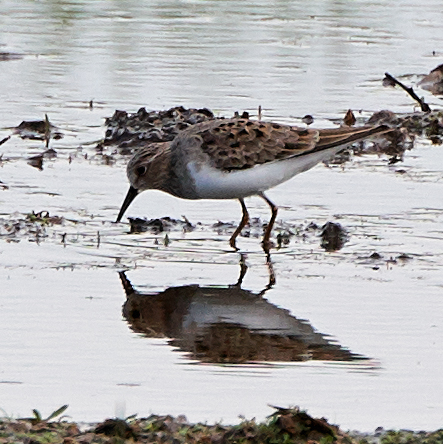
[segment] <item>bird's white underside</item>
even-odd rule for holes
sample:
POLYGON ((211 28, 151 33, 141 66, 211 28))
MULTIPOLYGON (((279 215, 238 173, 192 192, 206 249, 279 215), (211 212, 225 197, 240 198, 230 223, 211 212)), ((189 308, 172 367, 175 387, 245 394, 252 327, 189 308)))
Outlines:
POLYGON ((188 164, 189 171, 195 183, 195 190, 200 199, 236 199, 258 194, 278 185, 288 180, 294 176, 300 173, 308 170, 320 162, 329 159, 345 147, 340 146, 321 151, 312 153, 301 156, 279 160, 263 164, 251 168, 236 171, 226 172, 216 169, 206 164, 200 165, 193 163, 188 164))

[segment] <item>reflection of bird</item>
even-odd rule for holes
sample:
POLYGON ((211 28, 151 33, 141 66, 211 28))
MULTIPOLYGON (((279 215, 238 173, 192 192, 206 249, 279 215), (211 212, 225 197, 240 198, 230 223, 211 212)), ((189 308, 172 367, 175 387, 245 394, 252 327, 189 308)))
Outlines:
POLYGON ((313 329, 308 322, 294 317, 289 312, 270 303, 262 297, 265 290, 258 294, 242 289, 237 285, 221 287, 203 287, 196 285, 172 287, 158 293, 152 292, 144 294, 136 292, 123 271, 120 276, 127 298, 123 308, 123 314, 133 330, 149 337, 166 337, 171 339, 170 343, 181 350, 189 353, 191 358, 206 362, 238 363, 256 361, 300 361, 309 360, 348 361, 366 359, 352 353, 313 329))
POLYGON ((250 219, 244 201, 245 197, 257 195, 263 198, 271 208, 272 215, 265 232, 263 240, 263 247, 268 253, 270 245, 269 238, 277 213, 277 207, 265 196, 264 191, 277 185, 329 158, 349 144, 387 130, 385 126, 366 126, 358 128, 306 129, 273 123, 234 118, 235 119, 218 119, 197 124, 178 134, 172 142, 152 144, 139 150, 129 162, 127 170, 130 187, 117 218, 118 223, 126 210, 139 192, 150 189, 157 189, 178 197, 188 199, 238 199, 242 207, 243 215, 242 220, 230 239, 230 245, 236 249, 236 238, 250 219))

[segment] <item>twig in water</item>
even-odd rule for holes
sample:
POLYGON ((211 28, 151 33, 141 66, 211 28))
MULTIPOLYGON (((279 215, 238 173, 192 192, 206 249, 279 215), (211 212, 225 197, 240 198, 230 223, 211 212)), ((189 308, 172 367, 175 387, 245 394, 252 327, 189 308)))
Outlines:
POLYGON ((418 102, 420 106, 422 111, 427 113, 432 111, 428 104, 426 104, 424 100, 419 98, 414 91, 412 87, 407 87, 402 83, 386 72, 385 75, 386 79, 394 84, 395 84, 399 86, 407 92, 412 98, 418 102))

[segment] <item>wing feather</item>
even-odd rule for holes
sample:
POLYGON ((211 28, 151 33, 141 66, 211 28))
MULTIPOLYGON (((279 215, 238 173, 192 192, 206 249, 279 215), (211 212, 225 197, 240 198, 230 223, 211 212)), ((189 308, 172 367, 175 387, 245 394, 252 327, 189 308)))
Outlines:
POLYGON ((308 129, 274 123, 236 118, 232 119, 219 119, 195 125, 184 132, 181 137, 182 143, 186 143, 186 137, 199 140, 198 148, 207 156, 214 167, 227 171, 251 168, 256 165, 303 155, 341 145, 345 145, 383 131, 387 127, 380 127, 366 126, 358 128, 341 128, 320 130, 314 129, 308 129))

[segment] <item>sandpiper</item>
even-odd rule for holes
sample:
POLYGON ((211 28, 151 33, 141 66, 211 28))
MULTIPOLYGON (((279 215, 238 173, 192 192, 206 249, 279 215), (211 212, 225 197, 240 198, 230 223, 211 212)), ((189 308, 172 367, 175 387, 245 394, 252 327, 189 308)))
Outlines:
POLYGON ((281 183, 331 157, 350 144, 388 130, 387 126, 364 126, 355 128, 345 127, 330 129, 309 129, 275 123, 238 118, 206 121, 195 125, 181 132, 170 142, 151 144, 138 150, 130 160, 127 167, 127 171, 130 187, 119 213, 116 222, 120 221, 130 204, 139 193, 145 190, 157 189, 183 199, 237 199, 241 204, 243 215, 239 225, 230 238, 230 246, 237 250, 236 239, 249 220, 248 212, 244 201, 245 197, 256 195, 264 199, 271 208, 271 218, 265 230, 262 246, 269 255, 271 231, 277 215, 277 207, 264 195, 265 191, 281 183))

